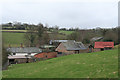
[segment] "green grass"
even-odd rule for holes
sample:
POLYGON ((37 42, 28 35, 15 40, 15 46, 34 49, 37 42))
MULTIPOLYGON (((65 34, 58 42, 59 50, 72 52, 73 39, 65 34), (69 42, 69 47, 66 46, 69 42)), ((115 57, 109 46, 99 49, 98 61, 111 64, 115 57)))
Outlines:
POLYGON ((119 45, 115 45, 114 48, 114 49, 118 49, 119 47, 119 45))
POLYGON ((18 33, 6 32, 1 33, 3 34, 3 39, 5 44, 5 48, 6 46, 7 48, 10 43, 11 47, 19 47, 20 45, 20 43, 24 43, 24 33, 18 33))
POLYGON ((68 31, 60 30, 59 33, 62 33, 68 35, 73 33, 75 31, 68 31))
POLYGON ((47 60, 34 63, 20 64, 16 64, 9 67, 8 70, 3 71, 3 78, 117 78, 118 76, 118 50, 116 49, 112 50, 108 50, 100 52, 89 53, 79 54, 75 54, 61 57, 57 58, 49 59, 47 60))

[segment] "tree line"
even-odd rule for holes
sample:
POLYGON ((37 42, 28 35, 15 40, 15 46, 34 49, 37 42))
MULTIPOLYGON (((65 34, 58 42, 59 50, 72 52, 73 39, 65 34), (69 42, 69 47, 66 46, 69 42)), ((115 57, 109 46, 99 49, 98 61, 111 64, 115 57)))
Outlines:
POLYGON ((49 37, 49 33, 48 35, 47 30, 44 25, 40 23, 41 24, 39 24, 35 26, 30 26, 27 28, 26 29, 27 31, 24 36, 25 38, 25 45, 31 47, 35 46, 39 47, 44 44, 48 44, 50 39, 49 37))
POLYGON ((110 41, 114 41, 115 45, 120 44, 119 36, 120 38, 119 34, 120 30, 120 27, 115 27, 117 28, 109 28, 107 29, 103 28, 89 29, 83 30, 79 30, 79 29, 73 32, 72 34, 68 35, 68 39, 79 41, 83 42, 85 44, 89 44, 92 42, 90 40, 94 37, 102 37, 104 38, 100 41, 107 41, 105 42, 110 41))
MULTIPOLYGON (((2 29, 7 30, 27 30, 29 27, 34 26, 34 27, 40 25, 38 24, 34 25, 36 24, 31 24, 18 22, 15 22, 11 23, 13 22, 9 22, 7 23, 1 24, 2 28, 2 29)), ((46 23, 44 27, 49 31, 55 30, 59 30, 72 31, 79 29, 77 28, 72 28, 72 27, 68 29, 66 28, 58 28, 60 27, 56 25, 54 26, 50 26, 47 24, 46 23)))

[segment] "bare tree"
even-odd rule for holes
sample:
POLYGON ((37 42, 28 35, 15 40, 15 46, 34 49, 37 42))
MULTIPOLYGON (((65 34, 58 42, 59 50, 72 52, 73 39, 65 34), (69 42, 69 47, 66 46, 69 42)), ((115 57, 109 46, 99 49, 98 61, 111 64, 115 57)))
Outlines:
POLYGON ((24 36, 25 38, 25 42, 26 46, 33 47, 31 46, 35 46, 35 43, 34 42, 36 37, 35 32, 35 27, 31 26, 27 29, 27 31, 24 36))

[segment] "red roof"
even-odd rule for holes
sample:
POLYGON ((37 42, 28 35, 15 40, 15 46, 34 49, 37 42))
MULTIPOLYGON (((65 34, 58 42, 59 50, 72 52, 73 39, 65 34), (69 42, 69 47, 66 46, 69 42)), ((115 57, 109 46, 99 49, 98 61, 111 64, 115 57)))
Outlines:
POLYGON ((34 55, 34 57, 39 58, 52 58, 57 57, 57 52, 44 52, 34 55))
POLYGON ((102 48, 109 47, 114 48, 114 42, 95 42, 94 48, 102 48))

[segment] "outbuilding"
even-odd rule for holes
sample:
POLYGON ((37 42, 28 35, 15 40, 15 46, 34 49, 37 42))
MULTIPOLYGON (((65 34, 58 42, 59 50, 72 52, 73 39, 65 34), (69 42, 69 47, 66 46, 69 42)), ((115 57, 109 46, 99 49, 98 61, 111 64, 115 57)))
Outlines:
POLYGON ((94 52, 99 51, 108 50, 114 48, 114 42, 95 42, 94 47, 94 52))
POLYGON ((7 48, 7 51, 11 53, 9 54, 8 59, 10 64, 13 63, 22 63, 31 62, 32 60, 31 59, 34 55, 39 53, 43 51, 39 48, 35 47, 19 47, 17 48, 13 47, 9 47, 11 48, 7 48))
POLYGON ((60 53, 68 55, 69 54, 74 54, 81 53, 88 52, 88 50, 84 45, 82 42, 68 41, 69 42, 64 42, 59 44, 59 45, 56 49, 57 52, 60 53))

